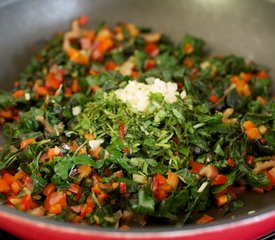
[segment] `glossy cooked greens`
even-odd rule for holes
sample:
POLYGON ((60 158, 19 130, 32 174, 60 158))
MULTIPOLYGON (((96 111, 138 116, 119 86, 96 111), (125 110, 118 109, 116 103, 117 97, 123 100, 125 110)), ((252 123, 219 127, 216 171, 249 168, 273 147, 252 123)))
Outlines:
POLYGON ((88 20, 83 16, 72 22, 72 30, 64 34, 59 34, 40 51, 21 75, 12 92, 0 92, 0 116, 6 141, 1 154, 0 194, 2 203, 39 216, 50 216, 58 220, 127 228, 134 220, 142 225, 149 224, 155 220, 182 224, 195 221, 202 223, 212 221, 212 217, 205 215, 198 220, 205 210, 214 205, 220 208, 223 214, 243 205, 237 196, 248 188, 258 192, 271 191, 275 183, 275 102, 268 97, 268 90, 271 80, 263 67, 236 56, 215 56, 205 53, 203 40, 190 36, 185 36, 180 44, 176 45, 165 35, 153 33, 147 28, 138 28, 132 24, 120 23, 112 30, 103 24, 94 30, 81 28, 88 20), (185 90, 186 96, 179 96, 176 102, 168 104, 160 93, 150 94, 150 103, 146 111, 138 111, 115 97, 114 90, 125 87, 132 79, 145 83, 151 77, 177 83, 179 93, 185 90))

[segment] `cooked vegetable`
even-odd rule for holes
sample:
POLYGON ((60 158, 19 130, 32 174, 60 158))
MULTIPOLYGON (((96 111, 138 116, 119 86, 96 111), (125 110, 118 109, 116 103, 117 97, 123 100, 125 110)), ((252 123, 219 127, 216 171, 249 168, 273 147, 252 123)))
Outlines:
POLYGON ((249 189, 262 193, 273 190, 275 183, 275 101, 269 98, 267 91, 271 81, 266 69, 253 63, 246 63, 242 58, 235 56, 210 56, 204 52, 204 41, 188 35, 177 46, 165 35, 127 23, 120 23, 112 29, 103 24, 94 30, 84 28, 88 21, 88 16, 82 16, 72 22, 71 30, 63 34, 59 34, 40 51, 21 75, 12 92, 0 91, 0 120, 6 140, 0 155, 0 198, 2 203, 33 215, 50 217, 62 221, 114 227, 127 230, 134 221, 142 226, 150 224, 154 219, 179 225, 190 222, 205 223, 215 220, 204 212, 213 205, 225 213, 243 205, 237 196, 249 189))

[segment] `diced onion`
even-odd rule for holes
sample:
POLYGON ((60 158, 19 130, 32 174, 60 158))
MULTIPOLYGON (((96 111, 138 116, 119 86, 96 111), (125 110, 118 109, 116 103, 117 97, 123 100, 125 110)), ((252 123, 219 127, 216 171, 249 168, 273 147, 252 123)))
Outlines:
MULTIPOLYGON (((119 89, 115 91, 116 96, 122 101, 130 103, 133 108, 140 111, 145 111, 149 104, 149 97, 150 93, 159 93, 163 95, 164 99, 167 103, 173 103, 177 101, 177 96, 179 96, 177 89, 177 84, 170 82, 165 82, 157 78, 147 78, 146 80, 149 84, 141 83, 134 81, 130 81, 127 86, 123 89, 119 89)), ((182 98, 186 97, 186 92, 182 90, 181 96, 182 98)))
POLYGON ((208 182, 204 182, 199 188, 199 189, 196 191, 200 193, 204 191, 205 187, 206 188, 208 184, 208 182))

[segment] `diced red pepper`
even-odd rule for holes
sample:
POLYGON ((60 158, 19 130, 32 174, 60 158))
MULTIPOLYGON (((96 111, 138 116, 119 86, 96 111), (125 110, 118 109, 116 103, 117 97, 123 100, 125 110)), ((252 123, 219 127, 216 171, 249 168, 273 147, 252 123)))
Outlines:
POLYGON ((89 57, 91 57, 87 54, 77 49, 71 48, 68 51, 68 55, 70 60, 73 62, 78 63, 83 65, 87 65, 89 62, 89 57))
POLYGON ((144 70, 146 71, 155 67, 155 61, 152 59, 147 59, 144 63, 144 70))
POLYGON ((124 139, 125 133, 125 125, 121 119, 120 121, 119 132, 120 138, 123 142, 124 139))
POLYGON ((275 184, 275 167, 272 168, 272 169, 268 171, 268 173, 270 177, 271 181, 273 184, 274 186, 275 184))
POLYGON ((90 140, 94 140, 95 138, 94 134, 90 133, 85 133, 87 134, 84 134, 85 139, 90 140))
POLYGON ((227 176, 226 176, 222 174, 218 174, 214 180, 212 181, 212 185, 220 185, 225 184, 227 180, 227 176))
POLYGON ((80 89, 80 85, 79 85, 77 80, 75 79, 74 78, 72 82, 72 86, 71 89, 72 87, 72 92, 73 92, 76 93, 74 92, 79 92, 81 88, 80 89))
POLYGON ((127 191, 127 186, 125 182, 120 182, 119 185, 119 189, 120 193, 126 193, 127 191))
POLYGON ((167 179, 162 175, 158 173, 159 174, 156 174, 153 178, 153 179, 151 187, 152 191, 155 191, 160 185, 164 185, 166 183, 167 179))
POLYGON ((252 79, 253 75, 250 73, 241 72, 239 75, 242 80, 246 83, 247 83, 252 79))
POLYGON ((89 205, 85 203, 82 207, 80 213, 80 217, 85 217, 88 213, 92 211, 92 209, 88 206, 89 205))
POLYGON ((112 61, 108 61, 105 66, 105 69, 108 70, 115 70, 117 68, 117 64, 116 64, 112 61))
POLYGON ((196 223, 201 224, 208 223, 214 221, 214 218, 206 214, 204 215, 196 221, 196 223))
POLYGON ((266 71, 264 70, 262 70, 257 73, 257 78, 268 78, 269 77, 266 71))
POLYGON ((35 141, 35 138, 31 138, 23 140, 22 141, 20 147, 20 149, 25 149, 27 146, 35 141))
POLYGON ((203 168, 207 165, 193 161, 190 161, 189 164, 190 168, 191 167, 190 171, 192 172, 190 173, 195 173, 199 174, 199 173, 201 170, 203 168))
POLYGON ((227 193, 228 192, 228 188, 226 188, 216 193, 215 196, 217 198, 227 193))
POLYGON ((233 188, 235 193, 238 194, 244 193, 246 189, 246 186, 244 185, 240 186, 238 186, 233 188))
POLYGON ((264 173, 268 179, 270 183, 269 184, 269 185, 264 187, 264 190, 269 191, 271 191, 272 190, 274 185, 275 185, 275 178, 273 178, 273 177, 270 173, 269 171, 264 171, 264 173))
POLYGON ((12 183, 15 182, 16 178, 15 180, 15 177, 10 174, 11 173, 5 172, 3 175, 3 180, 5 180, 8 185, 11 186, 12 183))
POLYGON ((260 132, 256 126, 255 128, 251 128, 251 129, 245 131, 245 132, 247 136, 250 140, 259 139, 263 138, 262 137, 261 133, 260 132))
POLYGON ((251 155, 247 156, 247 158, 245 160, 248 165, 249 163, 249 165, 254 163, 254 156, 251 155))
POLYGON ((228 158, 227 163, 230 167, 234 168, 236 165, 235 161, 233 159, 229 159, 228 158))
POLYGON ((151 187, 152 190, 155 198, 159 200, 164 200, 167 196, 172 190, 172 187, 167 183, 167 179, 162 175, 160 174, 156 174, 153 178, 152 182, 151 187))
POLYGON ((257 96, 257 98, 256 99, 261 102, 262 105, 266 105, 267 104, 267 100, 261 96, 257 96))
POLYGON ((14 175, 16 181, 17 180, 21 180, 26 177, 26 173, 23 171, 20 170, 14 175))
POLYGON ((13 93, 13 97, 17 98, 17 99, 22 97, 24 94, 24 90, 17 90, 17 91, 13 93))
POLYGON ((210 95, 209 100, 213 103, 217 103, 219 100, 219 98, 215 95, 210 95))
POLYGON ((53 71, 53 73, 49 73, 46 79, 45 83, 45 87, 47 88, 51 88, 55 90, 59 88, 61 84, 62 80, 62 74, 60 79, 57 79, 55 75, 56 75, 53 71))
POLYGON ((119 229, 120 230, 126 231, 130 229, 130 227, 129 226, 124 224, 125 225, 120 226, 119 229))
POLYGON ((9 185, 8 185, 4 179, 0 179, 0 193, 5 193, 9 191, 10 189, 9 185))
POLYGON ((64 95, 67 97, 73 96, 72 95, 73 93, 71 88, 69 87, 65 87, 64 91, 64 95))
POLYGON ((192 58, 188 57, 184 59, 183 64, 189 68, 192 68, 194 64, 194 60, 193 62, 192 58))
POLYGON ((26 193, 22 199, 21 203, 20 208, 21 211, 25 211, 29 210, 31 206, 33 201, 31 195, 27 194, 26 193))
POLYGON ((34 90, 37 95, 40 96, 45 96, 49 95, 49 91, 46 87, 42 86, 37 86, 39 87, 35 88, 35 90, 34 90))
POLYGON ((16 180, 16 181, 11 184, 11 188, 14 193, 15 194, 17 194, 15 195, 19 194, 22 188, 22 183, 16 180))
MULTIPOLYGON (((100 40, 97 48, 101 54, 105 54, 107 52, 113 47, 114 43, 112 39, 108 37, 107 37, 104 39, 100 40)), ((94 50, 93 55, 95 52, 94 50)))
POLYGON ((92 192, 93 192, 98 195, 97 196, 97 197, 99 201, 102 201, 108 197, 110 196, 98 185, 100 184, 98 184, 91 188, 92 192))
POLYGON ((81 178, 86 177, 87 177, 91 174, 92 170, 92 169, 89 165, 85 164, 82 164, 78 169, 78 173, 80 174, 81 178))
POLYGON ((57 150, 54 148, 50 148, 47 150, 47 154, 46 154, 49 160, 52 160, 54 156, 58 155, 57 154, 57 150))
POLYGON ((100 146, 98 147, 92 151, 92 156, 97 159, 100 159, 100 155, 99 154, 103 148, 100 146))
POLYGON ((74 183, 71 183, 69 188, 67 189, 70 191, 75 194, 76 194, 75 197, 76 200, 79 200, 80 199, 82 194, 82 190, 81 186, 78 185, 74 183))
POLYGON ((114 31, 116 33, 121 33, 122 32, 122 28, 119 26, 115 26, 114 31))
POLYGON ((92 69, 89 71, 89 75, 90 74, 94 76, 98 75, 100 73, 96 70, 92 69))
POLYGON ((0 110, 0 117, 3 118, 8 119, 12 119, 13 118, 12 115, 12 111, 9 109, 2 109, 4 110, 0 110))
POLYGON ((48 195, 45 201, 44 206, 45 204, 45 209, 49 211, 49 213, 56 214, 60 214, 65 207, 66 209, 67 205, 66 194, 63 192, 52 192, 52 193, 48 195))
POLYGON ((128 149, 130 148, 124 147, 122 149, 123 154, 124 153, 129 153, 130 150, 128 149))
POLYGON ((264 193, 264 188, 262 187, 253 187, 251 190, 257 193, 261 193, 260 194, 264 193))
POLYGON ((247 130, 252 129, 257 127, 252 121, 248 120, 249 121, 245 121, 242 125, 245 130, 247 130))
POLYGON ((89 19, 90 18, 86 15, 81 15, 80 17, 79 15, 78 22, 80 26, 82 26, 86 25, 88 23, 89 19))
POLYGON ((145 50, 148 55, 152 57, 156 57, 159 53, 160 50, 158 46, 154 43, 148 43, 147 45, 146 43, 145 50))
POLYGON ((54 192, 55 192, 56 188, 56 186, 52 183, 48 183, 44 189, 43 191, 43 195, 47 196, 54 192))
POLYGON ((184 51, 186 54, 190 54, 193 53, 194 49, 191 43, 186 43, 184 46, 184 51))
POLYGON ((220 207, 224 205, 228 202, 228 198, 226 194, 224 194, 218 197, 216 197, 216 203, 218 207, 220 207))
POLYGON ((170 185, 173 189, 174 190, 176 190, 179 183, 179 179, 178 175, 170 170, 168 172, 167 182, 169 186, 170 185))
POLYGON ((30 177, 28 175, 25 179, 24 184, 29 190, 32 190, 32 181, 30 177))

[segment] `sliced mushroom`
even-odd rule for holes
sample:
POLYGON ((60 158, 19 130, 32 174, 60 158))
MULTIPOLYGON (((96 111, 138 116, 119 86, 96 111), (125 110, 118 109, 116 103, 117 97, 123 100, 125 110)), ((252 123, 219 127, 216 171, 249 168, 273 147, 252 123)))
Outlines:
POLYGON ((43 116, 35 116, 35 120, 39 122, 43 125, 46 132, 51 133, 55 132, 55 131, 54 127, 48 124, 43 116))
POLYGON ((233 114, 234 110, 233 108, 228 108, 224 111, 222 121, 224 124, 237 123, 238 123, 238 119, 236 118, 228 118, 233 114))
POLYGON ((199 175, 202 176, 206 176, 207 178, 212 180, 215 179, 218 174, 218 171, 216 167, 211 165, 208 165, 204 167, 200 170, 199 175))
POLYGON ((131 23, 127 23, 126 26, 126 28, 129 32, 132 37, 137 37, 139 35, 139 31, 137 27, 133 24, 131 23))
POLYGON ((80 27, 79 24, 78 20, 73 20, 71 26, 71 31, 68 32, 64 34, 64 38, 62 47, 65 52, 69 52, 72 47, 70 42, 72 39, 76 39, 81 37, 83 34, 83 32, 80 27))
POLYGON ((130 57, 127 61, 120 66, 119 70, 122 75, 126 76, 130 76, 132 73, 133 69, 135 65, 134 60, 134 58, 130 57))
POLYGON ((274 155, 271 159, 271 160, 263 162, 257 162, 253 170, 256 174, 257 174, 264 170, 275 167, 275 157, 274 155))
POLYGON ((143 40, 144 38, 145 42, 150 43, 155 43, 159 41, 161 37, 161 34, 159 33, 149 33, 147 34, 143 34, 143 40))

